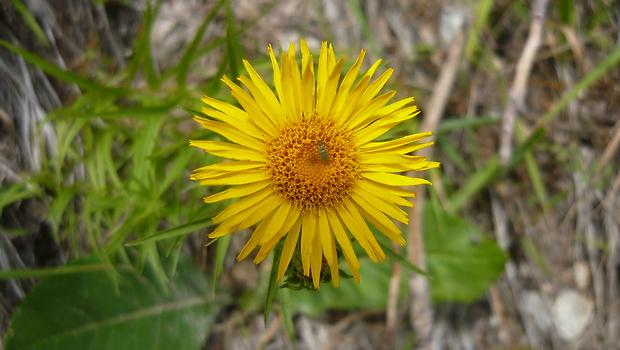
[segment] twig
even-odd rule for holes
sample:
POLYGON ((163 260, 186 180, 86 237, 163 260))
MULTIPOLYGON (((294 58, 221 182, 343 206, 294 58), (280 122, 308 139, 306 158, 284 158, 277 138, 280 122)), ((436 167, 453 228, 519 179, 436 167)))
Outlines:
POLYGON ((532 21, 530 25, 529 35, 517 65, 514 80, 509 93, 509 99, 508 104, 502 116, 502 121, 500 135, 500 147, 499 151, 500 161, 503 166, 507 166, 512 156, 513 148, 513 138, 514 126, 517 112, 522 112, 525 108, 524 104, 527 84, 535 57, 541 42, 544 26, 544 21, 548 0, 538 0, 534 2, 532 9, 532 21))
MULTIPOLYGON (((529 35, 517 64, 513 83, 509 93, 509 100, 502 117, 499 152, 500 161, 503 166, 507 166, 512 156, 513 148, 513 136, 516 113, 524 110, 525 106, 526 87, 537 51, 541 43, 544 26, 544 21, 548 0, 537 0, 532 5, 531 22, 529 30, 529 35)), ((523 308, 522 287, 519 278, 518 267, 514 260, 509 260, 505 267, 505 272, 517 309, 524 319, 523 325, 530 344, 535 347, 539 345, 541 339, 531 323, 526 320, 523 308)), ((491 205, 496 239, 500 247, 505 250, 509 249, 511 242, 509 227, 509 218, 497 197, 492 195, 491 205)), ((497 187, 499 194, 505 196, 506 183, 502 181, 497 187)), ((509 334, 504 333, 509 337, 502 339, 507 344, 512 341, 509 334)))
MULTIPOLYGON (((394 261, 393 266, 393 270, 389 286, 389 291, 386 310, 386 331, 384 337, 383 349, 394 349, 394 343, 398 329, 398 315, 399 317, 398 308, 398 300, 402 270, 400 264, 394 261)), ((393 248, 397 248, 397 244, 393 243, 393 248)))
MULTIPOLYGON (((425 118, 422 122, 422 130, 434 132, 436 131, 444 111, 458 70, 466 40, 464 31, 460 31, 455 37, 450 45, 447 58, 442 68, 440 76, 433 90, 433 94, 426 108, 425 118)), ((427 278, 418 274, 413 274, 408 282, 412 298, 410 310, 410 321, 415 331, 418 340, 417 349, 429 349, 433 322, 433 311, 431 303, 429 282, 427 278)), ((424 202, 424 190, 417 191, 417 197, 414 201, 414 206, 409 213, 412 221, 408 228, 408 257, 413 264, 426 271, 426 267, 422 229, 422 222, 424 202)), ((417 154, 428 157, 432 154, 430 148, 424 148, 417 154)))
POLYGON ((608 253, 607 260, 607 301, 608 305, 607 310, 607 327, 605 336, 607 348, 611 349, 619 344, 619 335, 617 330, 620 329, 620 292, 618 287, 619 277, 617 264, 620 259, 620 225, 616 220, 619 210, 618 201, 608 201, 603 204, 605 213, 604 220, 605 229, 608 233, 607 246, 608 253))

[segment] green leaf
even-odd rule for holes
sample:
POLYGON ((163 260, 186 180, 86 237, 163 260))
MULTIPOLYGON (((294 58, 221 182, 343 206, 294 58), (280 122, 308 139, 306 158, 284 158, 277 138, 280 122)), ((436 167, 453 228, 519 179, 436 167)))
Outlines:
POLYGON ((199 349, 203 346, 216 315, 224 302, 209 297, 206 276, 187 259, 180 261, 175 276, 171 278, 166 292, 156 287, 153 277, 146 273, 144 277, 139 275, 130 267, 118 269, 118 284, 114 283, 107 271, 77 273, 43 279, 27 296, 11 321, 5 344, 5 350, 33 350, 112 349, 116 350, 133 349, 199 349))
POLYGON ((471 302, 480 297, 502 272, 508 255, 494 242, 486 237, 476 228, 463 219, 449 214, 435 205, 428 205, 425 210, 424 225, 424 237, 428 272, 434 277, 430 281, 433 302, 471 302))

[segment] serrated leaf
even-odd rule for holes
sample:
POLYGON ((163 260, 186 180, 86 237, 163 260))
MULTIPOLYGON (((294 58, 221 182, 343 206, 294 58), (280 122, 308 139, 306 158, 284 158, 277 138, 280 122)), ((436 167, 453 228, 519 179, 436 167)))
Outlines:
POLYGON ((43 279, 26 297, 11 321, 5 344, 5 350, 37 350, 108 349, 112 350, 137 349, 201 349, 216 315, 223 303, 206 292, 208 288, 206 276, 187 259, 179 262, 175 276, 169 280, 168 290, 164 291, 157 287, 153 277, 148 274, 140 275, 130 267, 118 269, 118 285, 114 282, 107 271, 77 273, 43 279))
POLYGON ((471 302, 480 297, 502 272, 507 258, 506 253, 493 241, 487 238, 476 228, 463 219, 449 214, 436 206, 426 206, 424 222, 424 238, 428 272, 434 278, 430 280, 433 302, 471 302))

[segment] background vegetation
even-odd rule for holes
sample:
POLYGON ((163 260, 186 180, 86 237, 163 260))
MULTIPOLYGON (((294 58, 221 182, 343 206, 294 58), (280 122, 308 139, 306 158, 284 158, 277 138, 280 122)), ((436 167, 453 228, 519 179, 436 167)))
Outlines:
POLYGON ((7 349, 235 349, 258 348, 338 349, 477 348, 585 349, 618 347, 620 246, 620 156, 618 11, 617 2, 601 0, 514 1, 510 0, 452 1, 332 1, 328 0, 210 1, 49 1, 1 0, 0 5, 0 175, 0 320, 7 349), (321 40, 329 40, 350 65, 362 47, 369 51, 369 63, 380 58, 396 70, 390 86, 400 97, 415 96, 423 112, 414 122, 401 125, 387 137, 420 131, 436 131, 436 144, 426 156, 442 161, 442 168, 428 175, 435 185, 416 199, 406 250, 392 253, 385 264, 363 263, 361 284, 345 283, 337 290, 325 285, 318 293, 268 289, 270 265, 233 260, 249 233, 238 233, 207 246, 206 233, 213 228, 209 220, 227 204, 203 205, 201 197, 221 189, 200 187, 187 179, 192 170, 216 160, 188 146, 188 139, 213 139, 192 121, 191 110, 200 110, 202 94, 233 102, 218 78, 244 74, 240 59, 247 58, 268 78, 267 44, 296 42, 305 37, 316 52, 321 40), (411 262, 428 271, 433 278, 411 273, 411 262), (275 292, 272 307, 264 306, 275 292))

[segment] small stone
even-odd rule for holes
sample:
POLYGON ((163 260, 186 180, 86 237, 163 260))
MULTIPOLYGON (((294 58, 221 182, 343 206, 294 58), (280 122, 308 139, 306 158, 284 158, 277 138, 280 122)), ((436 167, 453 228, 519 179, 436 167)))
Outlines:
POLYGON ((582 334, 586 327, 591 321, 593 317, 593 312, 594 304, 592 300, 572 290, 565 290, 559 294, 553 306, 553 315, 555 324, 560 338, 565 341, 569 342, 576 339, 582 334))
POLYGON ((576 261, 573 266, 574 276, 575 281, 577 285, 580 289, 584 289, 588 286, 590 277, 590 271, 588 266, 586 262, 582 261, 576 261))

